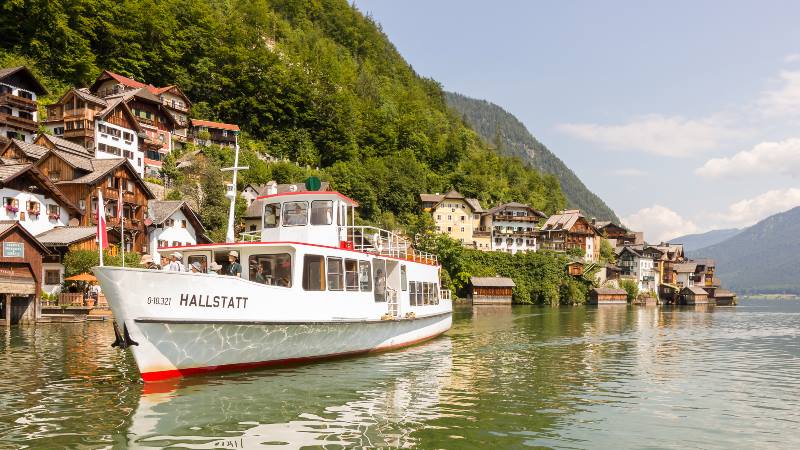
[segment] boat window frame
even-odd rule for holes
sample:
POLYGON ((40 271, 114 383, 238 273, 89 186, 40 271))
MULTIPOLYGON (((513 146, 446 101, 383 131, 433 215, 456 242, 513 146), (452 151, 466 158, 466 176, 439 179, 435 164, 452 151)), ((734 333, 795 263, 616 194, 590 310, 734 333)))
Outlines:
POLYGON ((409 302, 410 306, 417 306, 416 301, 417 286, 418 282, 414 281, 412 281, 408 284, 410 284, 409 291, 409 302))
POLYGON ((205 261, 200 261, 201 267, 201 273, 208 273, 208 265, 209 267, 208 259, 209 259, 207 255, 203 253, 188 255, 186 261, 187 261, 186 266, 189 272, 191 269, 191 265, 194 263, 193 259, 197 258, 201 258, 205 261))
POLYGON ((326 278, 325 256, 313 254, 303 254, 302 285, 303 290, 313 292, 321 292, 326 290, 326 278), (310 280, 308 277, 308 268, 309 258, 317 259, 321 263, 320 280, 321 286, 318 288, 311 289, 309 284, 310 280))
POLYGON ((310 215, 309 224, 313 226, 325 226, 333 224, 334 208, 334 200, 311 200, 309 211, 310 215), (315 223, 315 205, 320 203, 326 203, 330 206, 327 209, 328 213, 327 214, 323 212, 323 216, 327 221, 327 223, 315 223))
POLYGON ((359 267, 359 287, 361 292, 372 292, 372 266, 371 261, 367 261, 359 260, 358 269, 359 267), (366 268, 366 272, 364 272, 364 268, 366 268), (363 275, 367 275, 363 277, 363 275))
POLYGON ((261 253, 248 255, 247 262, 248 266, 247 271, 248 280, 257 283, 265 285, 286 288, 292 288, 292 275, 293 267, 291 254, 287 252, 282 252, 280 253, 261 253), (267 282, 267 279, 262 283, 254 279, 253 269, 254 265, 252 260, 256 259, 256 267, 260 265, 259 257, 274 257, 275 268, 273 270, 274 273, 270 275, 271 282, 267 282), (283 257, 288 258, 289 264, 289 268, 288 277, 278 277, 278 265, 283 257), (283 279, 287 280, 288 284, 280 284, 279 281, 283 279))
POLYGON ((345 286, 344 259, 340 257, 331 257, 327 257, 326 276, 327 290, 332 291, 345 291, 345 286), (331 276, 336 276, 338 275, 339 289, 333 287, 333 283, 331 283, 331 276), (335 265, 339 268, 338 274, 336 273, 331 272, 331 268, 335 265))
POLYGON ((402 264, 400 266, 401 287, 401 291, 405 292, 406 291, 408 290, 408 282, 406 265, 402 264))
POLYGON ((345 283, 345 291, 352 292, 360 292, 359 266, 359 260, 346 258, 344 261, 345 283), (348 275, 354 275, 354 284, 350 284, 348 280, 348 275), (355 265, 355 270, 348 270, 348 263, 355 265))
MULTIPOLYGON (((307 226, 309 221, 309 206, 308 201, 299 200, 297 201, 283 202, 282 206, 281 219, 281 226, 286 227, 294 227, 307 226), (286 215, 289 211, 287 205, 291 204, 298 205, 304 205, 305 214, 302 216, 304 220, 303 223, 288 223, 289 221, 286 215)), ((299 214, 297 217, 301 217, 299 214)))
POLYGON ((281 202, 265 203, 262 212, 262 229, 270 229, 279 227, 281 225, 282 207, 281 202), (267 215, 267 208, 272 207, 273 210, 277 210, 277 214, 274 215, 276 219, 275 224, 268 225, 266 221, 267 215))
POLYGON ((374 302, 378 303, 385 303, 388 299, 387 293, 388 281, 388 277, 386 260, 380 259, 374 259, 372 266, 372 275, 374 288, 373 291, 374 302), (378 263, 380 260, 382 268, 378 263), (382 283, 382 289, 380 288, 382 283))

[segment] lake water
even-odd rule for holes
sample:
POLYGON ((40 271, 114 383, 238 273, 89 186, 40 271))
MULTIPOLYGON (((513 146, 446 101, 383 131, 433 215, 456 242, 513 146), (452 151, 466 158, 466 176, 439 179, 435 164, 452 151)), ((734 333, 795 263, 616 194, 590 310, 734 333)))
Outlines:
POLYGON ((202 449, 323 446, 463 448, 800 448, 800 301, 743 301, 735 308, 580 307, 555 309, 532 307, 457 309, 452 330, 434 341, 401 351, 282 369, 198 377, 146 386, 140 383, 131 356, 109 346, 114 336, 109 323, 54 324, 0 331, 0 448, 32 448, 163 447, 202 449))

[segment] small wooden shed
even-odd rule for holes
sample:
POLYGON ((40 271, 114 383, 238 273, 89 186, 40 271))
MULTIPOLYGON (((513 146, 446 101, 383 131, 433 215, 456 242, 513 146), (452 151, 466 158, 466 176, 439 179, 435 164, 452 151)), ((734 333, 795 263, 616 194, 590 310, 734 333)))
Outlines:
POLYGON ((572 276, 579 277, 583 275, 584 271, 584 263, 580 261, 573 261, 567 264, 567 270, 569 275, 572 276))
POLYGON ((679 295, 681 303, 686 305, 707 304, 709 303, 709 297, 707 292, 702 288, 698 286, 688 286, 690 287, 685 287, 681 290, 679 295))
POLYGON ((42 284, 42 262, 44 257, 49 255, 48 250, 17 221, 5 221, 0 221, 0 299, 0 324, 8 325, 17 324, 34 323, 40 316, 39 298, 42 284))
POLYGON ((736 305, 736 294, 730 290, 718 288, 714 292, 713 297, 716 305, 725 306, 731 306, 736 305))
POLYGON ((470 277, 470 297, 474 305, 487 304, 495 305, 502 304, 511 304, 512 300, 513 288, 515 284, 511 278, 495 276, 497 277, 470 277))
POLYGON ((593 288, 589 294, 589 304, 597 305, 610 304, 627 304, 627 293, 624 289, 608 288, 593 288))

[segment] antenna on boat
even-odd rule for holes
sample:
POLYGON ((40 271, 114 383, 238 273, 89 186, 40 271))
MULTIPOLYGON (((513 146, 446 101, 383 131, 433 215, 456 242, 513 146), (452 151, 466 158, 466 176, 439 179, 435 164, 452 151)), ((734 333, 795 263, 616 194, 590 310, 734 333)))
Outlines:
POLYGON ((237 174, 239 170, 244 170, 249 169, 249 166, 238 166, 239 151, 238 136, 239 132, 234 130, 235 144, 235 158, 233 167, 223 168, 220 170, 225 171, 233 171, 233 176, 232 183, 227 186, 226 196, 230 198, 230 205, 226 238, 226 242, 230 243, 235 242, 234 227, 234 215, 237 192, 236 193, 237 174))

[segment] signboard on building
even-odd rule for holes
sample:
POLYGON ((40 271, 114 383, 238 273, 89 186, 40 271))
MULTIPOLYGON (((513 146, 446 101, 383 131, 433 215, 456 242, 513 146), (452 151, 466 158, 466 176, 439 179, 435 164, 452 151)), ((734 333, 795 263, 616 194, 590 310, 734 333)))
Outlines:
POLYGON ((3 242, 3 257, 12 258, 24 258, 24 244, 20 242, 3 242))

